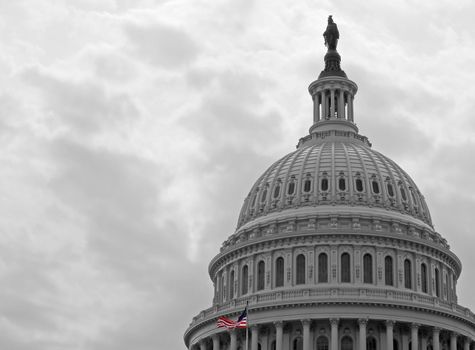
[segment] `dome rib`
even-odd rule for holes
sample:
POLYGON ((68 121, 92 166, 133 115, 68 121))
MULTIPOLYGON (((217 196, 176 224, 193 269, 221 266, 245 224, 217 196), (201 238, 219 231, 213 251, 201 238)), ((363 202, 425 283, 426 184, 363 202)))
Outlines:
POLYGON ((352 167, 350 159, 348 152, 347 145, 344 143, 342 143, 343 148, 345 153, 345 157, 347 161, 348 173, 348 190, 350 201, 353 197, 354 199, 353 186, 353 174, 352 167))
POLYGON ((320 181, 319 172, 320 166, 320 162, 322 151, 324 144, 320 144, 322 145, 318 145, 318 151, 315 149, 317 149, 317 145, 312 145, 312 150, 315 150, 317 153, 316 152, 315 172, 314 170, 315 184, 313 193, 314 195, 314 202, 317 203, 318 201, 318 193, 320 181))

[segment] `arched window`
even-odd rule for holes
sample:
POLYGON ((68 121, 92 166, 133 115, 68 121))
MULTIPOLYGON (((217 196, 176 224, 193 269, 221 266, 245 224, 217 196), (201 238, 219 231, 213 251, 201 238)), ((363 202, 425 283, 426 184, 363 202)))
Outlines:
POLYGON ((329 186, 328 185, 328 180, 327 178, 323 178, 321 181, 321 190, 323 191, 327 191, 329 186))
POLYGON ((376 339, 373 337, 368 337, 366 341, 366 350, 376 350, 376 339))
POLYGON ((283 257, 278 257, 276 260, 275 264, 276 268, 276 279, 275 286, 278 287, 282 287, 284 284, 284 261, 283 257))
POLYGON ((399 344, 397 340, 395 339, 393 339, 393 350, 399 350, 399 344))
POLYGON ((412 189, 410 189, 410 191, 413 202, 413 203, 416 207, 418 204, 416 197, 412 189))
POLYGON ((316 350, 328 350, 329 348, 329 342, 327 337, 323 336, 319 336, 317 339, 316 345, 316 350))
POLYGON ((248 266, 246 265, 244 265, 242 269, 241 286, 241 294, 244 295, 248 293, 248 266))
POLYGON ((392 286, 393 284, 393 260, 391 256, 386 256, 385 259, 385 285, 389 285, 392 286))
POLYGON ((288 184, 288 189, 287 194, 290 195, 294 194, 295 188, 295 183, 296 182, 292 181, 288 184))
POLYGON ((254 194, 252 198, 251 205, 251 207, 254 207, 255 205, 257 194, 254 194))
POLYGON ((320 283, 324 283, 328 282, 328 257, 326 253, 320 253, 318 257, 318 282, 320 283))
POLYGON ((373 180, 372 183, 372 187, 373 193, 378 194, 380 193, 379 184, 377 181, 373 180))
POLYGON ((264 289, 265 275, 265 265, 264 261, 261 260, 258 264, 257 279, 257 290, 262 290, 264 289))
POLYGON ((299 254, 297 257, 296 262, 297 267, 295 268, 297 269, 296 274, 296 284, 305 284, 305 257, 303 254, 299 254))
POLYGON ((425 263, 422 263, 421 266, 421 286, 423 294, 428 292, 427 279, 427 267, 425 263))
POLYGON ((440 278, 439 269, 437 268, 435 268, 435 288, 436 296, 439 297, 440 297, 440 278))
POLYGON ((447 298, 448 298, 448 294, 449 282, 449 277, 447 273, 445 276, 445 293, 444 293, 446 297, 447 298))
POLYGON ((276 340, 272 341, 271 346, 271 350, 276 350, 276 341, 274 341, 276 340))
POLYGON ((298 337, 294 339, 293 344, 293 350, 303 350, 303 342, 301 337, 298 337))
POLYGON ((262 350, 262 348, 261 343, 258 343, 258 350, 262 350))
POLYGON ((363 192, 363 181, 360 179, 358 177, 355 181, 356 191, 359 192, 363 192))
POLYGON ((347 253, 343 253, 341 256, 341 282, 350 282, 350 255, 347 253))
POLYGON ((265 202, 265 201, 267 197, 267 188, 265 188, 262 193, 261 198, 261 202, 265 202))
POLYGON ((274 189, 273 197, 276 198, 278 198, 280 194, 280 184, 277 184, 274 189))
POLYGON ((363 282, 366 283, 373 283, 373 275, 372 260, 372 256, 369 254, 365 254, 363 258, 363 282))
POLYGON ((235 274, 233 269, 230 274, 229 287, 229 295, 230 299, 233 299, 234 297, 234 284, 235 274))
POLYGON ((400 190, 401 196, 403 201, 406 201, 407 199, 406 193, 404 189, 401 187, 400 186, 400 190))
POLYGON ((225 277, 223 274, 221 277, 221 301, 224 302, 225 300, 225 277))
POLYGON ((342 178, 339 178, 338 182, 338 186, 340 191, 345 191, 346 189, 346 183, 345 178, 341 177, 342 178))
POLYGON ((388 195, 391 197, 394 197, 394 190, 392 184, 388 183, 387 184, 388 195))
POLYGON ((344 336, 341 340, 341 350, 353 350, 353 342, 352 338, 348 336, 344 336))
POLYGON ((404 264, 404 284, 405 288, 412 288, 412 281, 411 266, 411 262, 409 259, 405 259, 404 264))
POLYGON ((310 179, 306 179, 304 182, 304 192, 308 193, 309 192, 311 191, 311 181, 310 179))

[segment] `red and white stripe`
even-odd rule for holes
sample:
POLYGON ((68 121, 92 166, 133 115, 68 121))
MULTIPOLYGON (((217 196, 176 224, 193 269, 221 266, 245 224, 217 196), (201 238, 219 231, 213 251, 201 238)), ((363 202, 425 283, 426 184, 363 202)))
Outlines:
MULTIPOLYGON (((217 323, 217 327, 225 328, 229 329, 233 329, 237 327, 237 323, 234 321, 226 317, 222 316, 218 318, 217 323)), ((240 323, 242 323, 243 319, 240 323)))
POLYGON ((248 316, 244 317, 241 321, 237 322, 236 323, 235 328, 247 328, 248 324, 247 321, 247 317, 248 316))

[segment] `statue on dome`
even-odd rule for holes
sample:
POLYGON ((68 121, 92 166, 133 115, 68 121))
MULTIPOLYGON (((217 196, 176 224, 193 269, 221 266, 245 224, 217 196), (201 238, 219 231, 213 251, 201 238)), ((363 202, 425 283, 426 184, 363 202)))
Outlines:
POLYGON ((328 24, 326 29, 323 35, 325 42, 325 46, 327 46, 329 51, 330 50, 336 50, 337 44, 339 37, 339 32, 336 24, 333 20, 331 15, 329 15, 328 20, 328 24))

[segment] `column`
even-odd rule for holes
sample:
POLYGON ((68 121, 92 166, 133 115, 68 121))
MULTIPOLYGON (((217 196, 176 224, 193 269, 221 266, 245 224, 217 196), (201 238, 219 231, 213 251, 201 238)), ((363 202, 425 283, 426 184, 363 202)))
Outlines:
POLYGON ((319 93, 315 93, 317 94, 313 95, 314 107, 314 123, 318 122, 320 119, 320 108, 319 97, 319 93))
POLYGON ((453 332, 450 335, 450 350, 457 350, 457 333, 453 332))
POLYGON ((321 91, 320 93, 321 105, 321 115, 320 119, 323 120, 325 120, 327 115, 326 112, 326 106, 325 91, 321 91))
POLYGON ((386 347, 387 350, 393 350, 393 335, 394 321, 390 320, 387 320, 386 323, 386 338, 387 342, 386 347))
POLYGON ((264 328, 260 330, 261 343, 262 349, 268 349, 269 347, 268 343, 269 337, 269 332, 268 328, 264 328))
POLYGON ((335 115, 335 90, 333 89, 331 89, 331 94, 330 111, 330 119, 333 119, 335 115))
POLYGON ((412 344, 411 349, 419 349, 418 335, 419 325, 420 324, 413 323, 411 326, 411 340, 412 344))
POLYGON ((258 350, 258 326, 254 325, 252 326, 251 327, 251 350, 258 350))
POLYGON ((237 350, 237 334, 236 329, 234 329, 230 331, 230 350, 237 350))
POLYGON ((301 321, 303 326, 303 350, 310 350, 310 320, 308 319, 306 319, 301 321))
POLYGON ((205 340, 201 340, 199 346, 200 344, 200 350, 206 350, 206 345, 205 340))
POLYGON ((218 334, 216 334, 212 336, 213 344, 213 350, 220 350, 220 339, 218 334))
POLYGON ((433 350, 440 350, 440 328, 433 328, 433 350))
POLYGON ((421 349, 426 350, 427 348, 427 339, 426 335, 421 333, 420 341, 421 345, 421 349))
MULTIPOLYGON (((283 323, 282 321, 281 321, 274 322, 274 323, 276 331, 276 350, 282 350, 283 338, 283 323)), ((230 349, 233 350, 237 350, 235 349, 230 349)))
POLYGON ((341 88, 340 90, 339 99, 338 114, 338 118, 343 119, 345 119, 344 106, 344 92, 341 88))
POLYGON ((367 319, 358 319, 359 329, 359 350, 366 350, 366 333, 367 319))
POLYGON ((471 341, 470 338, 466 337, 465 336, 464 343, 464 350, 470 350, 470 345, 471 341))
POLYGON ((330 319, 331 327, 331 346, 330 350, 338 350, 338 327, 339 319, 332 318, 334 319, 330 319))
POLYGON ((352 122, 354 121, 353 110, 353 96, 350 92, 348 95, 348 119, 352 122))

